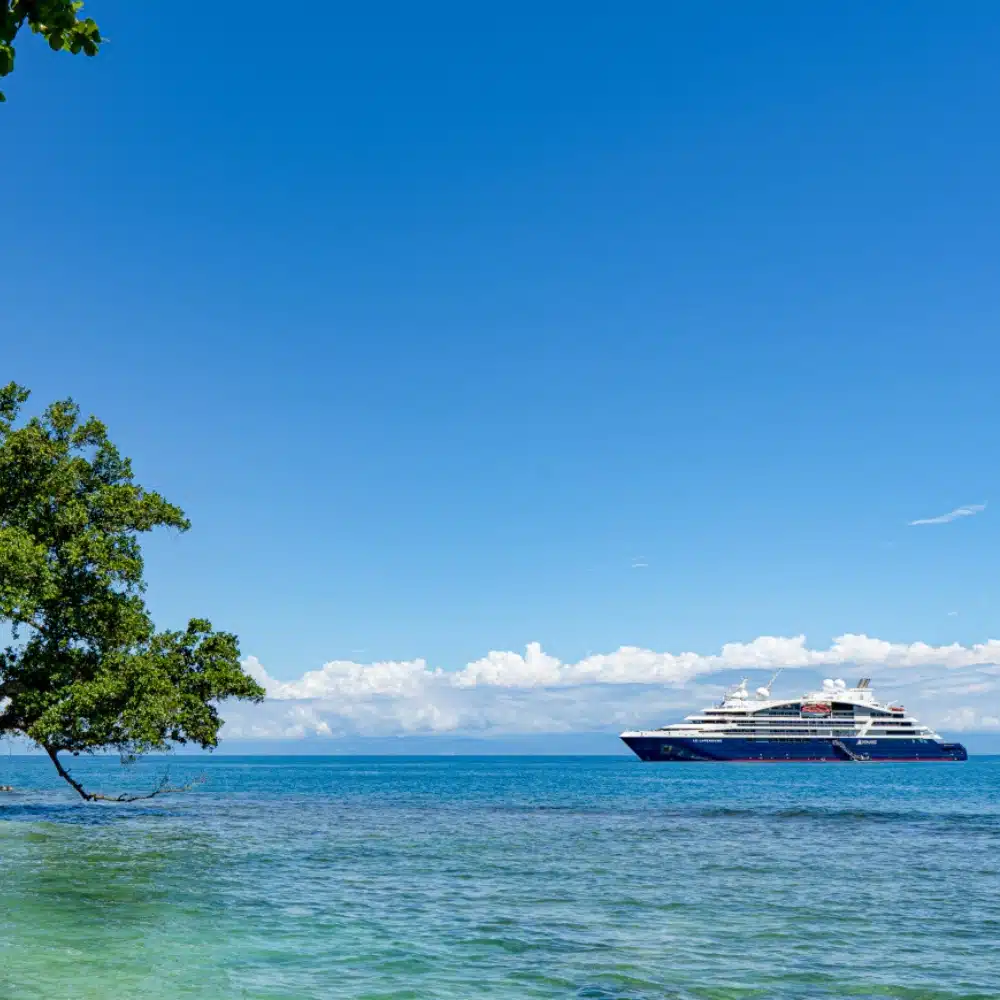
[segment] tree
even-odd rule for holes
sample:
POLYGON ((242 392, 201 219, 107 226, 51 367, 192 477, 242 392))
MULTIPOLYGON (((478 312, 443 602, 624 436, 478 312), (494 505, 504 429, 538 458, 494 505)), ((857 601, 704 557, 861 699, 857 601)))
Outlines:
MULTIPOLYGON (((217 703, 228 697, 261 701, 265 692, 241 668, 237 637, 213 630, 208 620, 192 619, 184 631, 156 632, 144 601, 143 561, 138 536, 160 526, 186 531, 190 524, 180 508, 134 482, 131 464, 110 441, 105 426, 93 417, 81 421, 79 408, 71 399, 50 405, 41 416, 18 422, 29 392, 13 382, 0 390, 0 622, 8 625, 12 643, 0 652, 0 736, 20 733, 44 749, 63 778, 87 801, 105 797, 85 790, 62 764, 59 753, 81 754, 114 748, 125 761, 178 744, 194 743, 206 749, 216 747, 221 723, 217 703)), ((163 784, 150 795, 174 790, 163 784)))
MULTIPOLYGON (((20 30, 27 25, 33 33, 41 35, 54 51, 67 51, 75 54, 96 55, 103 40, 94 19, 79 16, 84 3, 71 0, 0 0, 0 79, 13 72, 15 57, 15 40, 20 30)), ((6 99, 0 90, 0 103, 6 99)))

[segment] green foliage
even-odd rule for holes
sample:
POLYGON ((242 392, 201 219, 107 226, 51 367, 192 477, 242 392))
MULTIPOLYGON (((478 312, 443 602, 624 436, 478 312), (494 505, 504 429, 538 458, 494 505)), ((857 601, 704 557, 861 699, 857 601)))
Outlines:
MULTIPOLYGON (((84 4, 79 0, 0 0, 0 79, 13 71, 15 59, 15 39, 22 27, 27 25, 33 33, 41 35, 54 51, 65 51, 75 54, 96 55, 103 40, 96 23, 90 18, 84 18, 79 15, 84 4)), ((0 103, 6 99, 0 90, 0 103)))
POLYGON ((216 745, 220 726, 217 701, 231 697, 261 701, 264 691, 242 671, 236 636, 214 631, 208 621, 193 618, 185 631, 156 633, 144 601, 143 563, 138 535, 160 526, 185 531, 190 525, 180 508, 134 482, 130 463, 109 440, 105 426, 93 417, 83 420, 73 401, 54 402, 41 416, 17 424, 29 392, 13 383, 0 390, 0 620, 11 627, 12 644, 0 652, 0 735, 19 732, 46 749, 59 770, 84 797, 90 797, 60 768, 58 752, 81 753, 113 748, 125 758, 191 741, 206 749, 216 745))

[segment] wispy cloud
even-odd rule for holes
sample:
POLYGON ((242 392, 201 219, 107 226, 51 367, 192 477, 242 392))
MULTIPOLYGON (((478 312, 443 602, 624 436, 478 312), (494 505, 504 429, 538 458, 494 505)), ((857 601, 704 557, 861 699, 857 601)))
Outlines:
POLYGON ((644 568, 648 567, 649 564, 644 557, 639 556, 632 559, 631 568, 635 569, 644 568))
MULTIPOLYGON (((227 737, 382 735, 450 733, 502 734, 616 728, 667 721, 716 697, 735 671, 770 673, 779 667, 804 671, 800 684, 788 681, 794 694, 837 670, 861 669, 873 675, 882 691, 906 685, 906 700, 928 724, 941 724, 949 712, 953 729, 972 700, 977 713, 993 704, 988 718, 994 717, 1000 683, 1000 639, 974 645, 933 646, 925 642, 894 643, 860 634, 844 634, 825 648, 809 648, 804 636, 761 636, 748 643, 728 643, 715 653, 661 652, 628 646, 573 662, 560 661, 533 642, 522 652, 493 651, 455 671, 432 666, 422 659, 368 663, 332 661, 295 679, 278 680, 253 657, 246 658, 244 666, 267 690, 264 706, 227 706, 227 737)), ((966 727, 993 725, 988 719, 966 727)))
POLYGON ((951 522, 960 518, 972 516, 986 509, 987 503, 981 504, 973 504, 959 507, 947 513, 933 517, 919 519, 908 522, 908 526, 943 524, 951 522))

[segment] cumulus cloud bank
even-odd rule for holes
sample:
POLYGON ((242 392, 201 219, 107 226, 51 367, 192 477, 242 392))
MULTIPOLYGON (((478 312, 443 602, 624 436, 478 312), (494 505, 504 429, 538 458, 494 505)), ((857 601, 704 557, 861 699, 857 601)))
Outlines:
POLYGON ((430 666, 424 659, 367 663, 336 659, 294 680, 278 680, 253 656, 244 661, 245 668, 265 687, 268 701, 262 707, 227 706, 228 737, 372 735, 435 733, 518 733, 596 730, 668 720, 687 707, 701 705, 718 694, 726 672, 786 669, 832 672, 838 668, 851 668, 877 674, 882 688, 935 683, 937 696, 925 721, 951 724, 952 728, 995 728, 1000 680, 1000 639, 973 645, 933 646, 923 642, 894 643, 860 634, 844 634, 824 649, 809 648, 805 636, 784 637, 762 636, 747 643, 730 643, 714 654, 660 652, 629 646, 569 663, 544 652, 538 643, 529 644, 524 653, 494 651, 456 671, 430 666), (969 698, 993 704, 969 707, 960 702, 969 698))

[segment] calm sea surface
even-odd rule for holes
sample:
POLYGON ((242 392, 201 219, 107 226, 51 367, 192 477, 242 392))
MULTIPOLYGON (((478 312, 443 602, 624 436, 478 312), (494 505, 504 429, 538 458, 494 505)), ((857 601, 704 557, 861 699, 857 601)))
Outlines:
MULTIPOLYGON (((206 772, 207 783, 188 795, 129 806, 79 804, 53 780, 47 759, 1 757, 0 783, 18 786, 16 794, 0 794, 0 998, 6 1000, 92 998, 537 998, 883 998, 1000 998, 1000 758, 976 758, 964 765, 646 765, 629 758, 177 758, 169 764, 173 779, 206 772)), ((108 792, 120 778, 117 760, 79 761, 77 771, 108 792)), ((144 762, 128 776, 132 786, 151 783, 167 765, 162 759, 144 762)))

